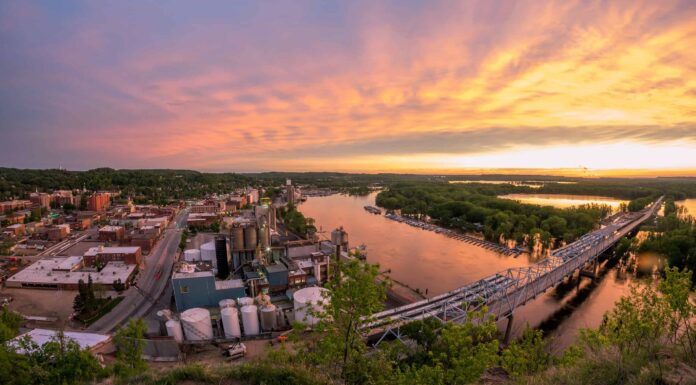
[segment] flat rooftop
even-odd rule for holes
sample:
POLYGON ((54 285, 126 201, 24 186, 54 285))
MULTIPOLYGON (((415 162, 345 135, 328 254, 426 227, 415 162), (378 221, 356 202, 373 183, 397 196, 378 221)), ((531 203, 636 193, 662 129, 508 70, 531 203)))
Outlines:
POLYGON ((94 283, 108 285, 119 279, 125 283, 135 269, 137 265, 128 265, 121 262, 110 261, 100 272, 94 271, 60 271, 61 268, 73 261, 69 259, 75 257, 57 257, 37 261, 23 270, 8 278, 7 283, 34 284, 41 284, 45 285, 54 284, 77 284, 81 279, 86 282, 90 275, 94 283))
POLYGON ((140 250, 140 247, 93 247, 86 251, 84 256, 93 256, 104 253, 107 254, 130 254, 135 253, 140 250))
MULTIPOLYGON (((97 347, 110 341, 112 336, 108 335, 80 332, 63 331, 63 333, 66 338, 74 341, 79 345, 81 349, 89 349, 97 347)), ((58 331, 46 329, 34 329, 9 341, 9 344, 16 346, 18 354, 24 354, 24 350, 20 348, 20 342, 23 338, 27 337, 36 344, 40 346, 50 341, 57 335, 58 331)))

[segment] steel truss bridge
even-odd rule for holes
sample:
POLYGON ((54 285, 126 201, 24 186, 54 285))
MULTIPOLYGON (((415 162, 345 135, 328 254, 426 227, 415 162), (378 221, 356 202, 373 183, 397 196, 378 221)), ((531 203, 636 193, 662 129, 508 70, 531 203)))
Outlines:
POLYGON ((493 315, 498 319, 509 318, 504 340, 509 339, 514 311, 539 295, 561 283, 576 272, 592 266, 595 270, 598 257, 622 238, 634 230, 643 222, 655 214, 662 204, 663 196, 652 204, 639 212, 625 213, 614 218, 611 223, 583 236, 576 241, 552 252, 550 256, 539 262, 526 267, 508 269, 467 285, 431 298, 377 313, 363 319, 361 330, 364 336, 378 338, 376 345, 389 336, 401 339, 400 327, 412 321, 435 318, 443 322, 465 322, 469 312, 487 307, 487 314, 493 315))

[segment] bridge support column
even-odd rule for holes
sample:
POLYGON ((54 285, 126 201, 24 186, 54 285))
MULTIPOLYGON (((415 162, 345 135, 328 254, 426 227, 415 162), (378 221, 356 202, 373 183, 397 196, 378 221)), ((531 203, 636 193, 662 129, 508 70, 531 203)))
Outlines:
POLYGON ((506 318, 509 320, 507 321, 506 330, 503 341, 504 345, 508 345, 510 341, 511 333, 514 319, 514 315, 512 314, 506 318))

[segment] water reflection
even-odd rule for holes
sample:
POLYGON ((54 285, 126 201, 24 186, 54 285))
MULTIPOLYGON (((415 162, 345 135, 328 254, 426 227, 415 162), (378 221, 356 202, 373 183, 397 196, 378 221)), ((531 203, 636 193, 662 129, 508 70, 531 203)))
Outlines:
POLYGON ((687 210, 686 215, 696 216, 696 199, 685 199, 687 200, 675 201, 675 203, 678 207, 682 207, 686 209, 687 210))
POLYGON ((559 208, 567 208, 587 204, 609 205, 614 211, 618 211, 622 203, 628 203, 628 201, 609 197, 598 196, 576 195, 550 194, 508 194, 499 196, 499 198, 506 199, 515 200, 522 203, 546 206, 551 206, 559 208))
MULTIPOLYGON (((394 278, 415 288, 427 289, 430 297, 459 287, 508 268, 526 266, 537 261, 525 254, 517 258, 504 256, 436 233, 419 229, 366 212, 362 206, 374 204, 375 193, 362 197, 353 197, 342 195, 323 197, 312 197, 300 205, 300 210, 306 215, 315 219, 324 236, 328 236, 333 228, 343 226, 348 233, 351 245, 367 244, 368 262, 379 263, 382 269, 391 269, 394 278)), ((570 279, 517 310, 513 330, 514 335, 519 335, 527 323, 533 327, 540 327, 550 336, 554 338, 554 349, 559 350, 573 342, 580 328, 597 327, 601 322, 604 313, 612 308, 617 300, 629 292, 629 285, 634 279, 629 267, 619 259, 602 259, 598 276, 594 281, 586 277, 570 279)))

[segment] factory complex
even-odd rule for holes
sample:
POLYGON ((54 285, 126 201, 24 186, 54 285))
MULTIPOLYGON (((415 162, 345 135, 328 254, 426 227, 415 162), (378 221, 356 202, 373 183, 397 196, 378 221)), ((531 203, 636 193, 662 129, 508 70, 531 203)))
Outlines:
MULTIPOLYGON (((184 251, 171 278, 175 309, 161 311, 163 330, 179 341, 197 342, 217 339, 246 338, 289 329, 294 321, 312 324, 316 322, 314 311, 321 310, 327 298, 327 290, 320 286, 327 281, 330 274, 330 258, 336 255, 348 258, 348 236, 343 229, 333 230, 330 240, 320 240, 313 236, 301 238, 287 230, 278 215, 286 204, 294 201, 297 191, 288 180, 285 202, 256 201, 249 199, 243 209, 237 208, 222 219, 225 228, 214 235, 214 239, 201 245, 184 251)), ((208 200, 200 207, 222 207, 213 200, 208 200)))

